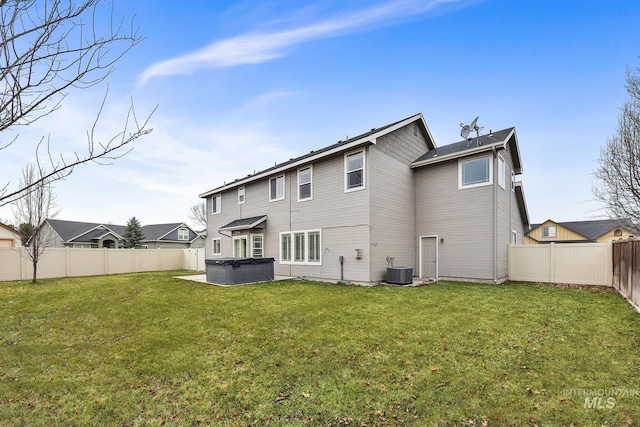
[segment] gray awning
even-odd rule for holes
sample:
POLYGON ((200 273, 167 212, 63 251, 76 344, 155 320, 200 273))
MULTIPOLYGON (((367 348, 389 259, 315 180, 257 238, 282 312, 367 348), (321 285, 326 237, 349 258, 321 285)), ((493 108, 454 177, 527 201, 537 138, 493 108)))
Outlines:
POLYGON ((219 229, 221 231, 229 231, 246 230, 254 228, 266 221, 267 217, 266 215, 261 215, 263 216, 259 216, 235 220, 227 224, 219 229))

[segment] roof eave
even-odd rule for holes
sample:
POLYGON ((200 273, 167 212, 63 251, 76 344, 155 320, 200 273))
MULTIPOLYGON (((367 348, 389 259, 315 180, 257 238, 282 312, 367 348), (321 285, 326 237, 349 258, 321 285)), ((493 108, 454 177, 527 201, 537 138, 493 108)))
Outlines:
POLYGON ((392 126, 385 128, 361 138, 356 139, 327 151, 320 152, 315 155, 307 157, 303 157, 298 160, 276 168, 263 171, 258 173, 232 182, 232 183, 224 185, 200 194, 199 197, 204 198, 263 178, 277 174, 320 159, 364 145, 369 144, 375 145, 378 138, 405 126, 408 124, 418 120, 422 125, 430 140, 431 145, 435 148, 434 140, 422 114, 420 113, 397 123, 392 126))
POLYGON ((518 181, 514 183, 515 186, 516 196, 521 213, 523 222, 529 229, 530 227, 530 221, 526 201, 523 188, 522 182, 518 181))
POLYGON ((504 142, 500 141, 495 143, 478 146, 471 149, 457 152, 442 156, 438 156, 418 162, 415 162, 410 165, 411 168, 416 168, 421 167, 427 165, 434 164, 446 161, 464 157, 475 154, 485 152, 504 145, 504 142))
POLYGON ((367 143, 374 144, 376 139, 371 135, 366 138, 357 140, 334 148, 334 149, 312 156, 303 158, 295 162, 271 169, 246 177, 225 185, 206 192, 199 195, 200 198, 205 198, 214 194, 220 193, 224 191, 280 173, 317 160, 328 156, 352 149, 367 143))
POLYGON ((265 215, 264 215, 257 220, 250 224, 246 224, 237 226, 229 227, 222 227, 218 230, 220 231, 231 231, 248 230, 253 228, 261 224, 267 220, 267 216, 265 215))

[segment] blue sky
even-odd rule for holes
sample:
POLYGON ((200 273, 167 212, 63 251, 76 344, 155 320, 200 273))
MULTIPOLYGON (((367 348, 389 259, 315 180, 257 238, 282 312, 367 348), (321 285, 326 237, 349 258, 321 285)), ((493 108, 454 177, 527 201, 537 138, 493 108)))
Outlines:
MULTIPOLYGON (((624 77, 627 69, 639 66, 640 40, 636 26, 640 19, 640 1, 479 0, 285 1, 191 1, 183 4, 162 0, 116 1, 115 16, 133 16, 145 40, 119 62, 109 81, 109 97, 100 130, 106 134, 121 123, 131 98, 140 116, 159 105, 151 121, 152 134, 137 141, 135 150, 110 166, 91 165, 79 168, 66 180, 56 184, 61 219, 121 223, 136 215, 143 224, 186 221, 189 207, 199 202, 198 194, 255 171, 421 111, 439 147, 459 140, 460 122, 469 122, 478 115, 486 131, 516 126, 524 168, 523 181, 531 222, 596 219, 604 214, 592 195, 592 172, 596 169, 600 147, 615 130, 618 110, 625 98, 624 77)), ((80 151, 106 86, 70 93, 59 112, 20 132, 23 137, 51 136, 53 146, 62 152, 80 151)), ((2 180, 17 180, 22 166, 33 157, 33 146, 15 145, 0 153, 2 180)), ((0 208, 0 219, 12 219, 11 208, 0 208)), ((107 23, 108 13, 97 18, 107 23)))

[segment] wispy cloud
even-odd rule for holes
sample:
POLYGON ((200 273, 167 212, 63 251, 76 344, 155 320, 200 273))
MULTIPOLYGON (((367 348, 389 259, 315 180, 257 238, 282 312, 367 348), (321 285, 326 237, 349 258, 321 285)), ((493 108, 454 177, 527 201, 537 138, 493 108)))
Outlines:
POLYGON ((140 82, 144 83, 154 77, 181 74, 188 74, 203 68, 218 68, 266 62, 286 55, 290 49, 307 41, 338 36, 368 26, 376 24, 390 25, 403 18, 423 14, 432 10, 442 4, 459 2, 463 0, 397 0, 343 16, 325 20, 297 28, 271 32, 251 32, 215 42, 199 50, 151 65, 140 75, 140 82))

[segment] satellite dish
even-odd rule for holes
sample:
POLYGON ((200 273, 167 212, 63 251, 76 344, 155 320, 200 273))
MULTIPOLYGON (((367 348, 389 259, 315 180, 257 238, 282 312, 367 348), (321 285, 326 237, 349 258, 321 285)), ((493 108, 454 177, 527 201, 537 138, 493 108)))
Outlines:
POLYGON ((464 123, 460 123, 461 129, 462 127, 460 134, 463 139, 468 139, 469 136, 472 131, 475 131, 477 134, 481 128, 477 126, 477 122, 479 118, 479 116, 477 116, 472 122, 470 125, 465 125, 464 123))

